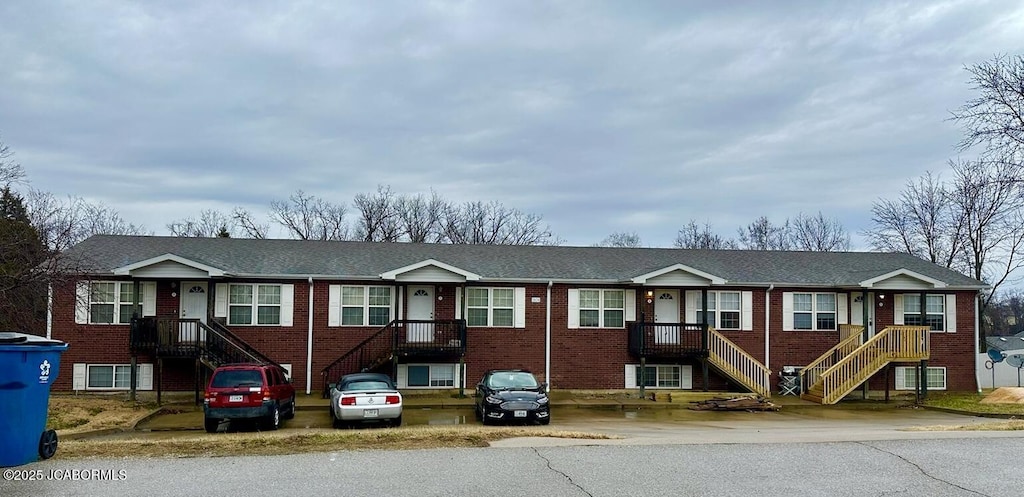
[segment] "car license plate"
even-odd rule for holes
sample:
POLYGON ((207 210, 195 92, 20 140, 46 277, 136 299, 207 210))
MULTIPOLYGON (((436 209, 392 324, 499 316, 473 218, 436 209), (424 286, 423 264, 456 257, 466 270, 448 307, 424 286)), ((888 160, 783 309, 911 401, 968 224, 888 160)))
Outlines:
POLYGON ((523 410, 517 410, 515 411, 514 412, 514 417, 526 417, 527 415, 527 411, 523 410))
POLYGON ((367 409, 363 411, 363 416, 366 417, 377 417, 378 415, 378 410, 376 409, 367 409))
POLYGON ((243 400, 243 395, 231 395, 229 398, 229 402, 242 402, 243 400))

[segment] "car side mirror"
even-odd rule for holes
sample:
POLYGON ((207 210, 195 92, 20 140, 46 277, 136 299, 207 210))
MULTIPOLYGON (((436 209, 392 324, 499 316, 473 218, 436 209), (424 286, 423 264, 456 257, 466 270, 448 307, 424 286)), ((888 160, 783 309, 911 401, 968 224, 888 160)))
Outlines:
POLYGON ((548 390, 548 383, 545 382, 540 384, 540 389, 543 391, 547 392, 548 390))
POLYGON ((333 390, 336 386, 336 384, 334 383, 328 383, 328 391, 333 390))

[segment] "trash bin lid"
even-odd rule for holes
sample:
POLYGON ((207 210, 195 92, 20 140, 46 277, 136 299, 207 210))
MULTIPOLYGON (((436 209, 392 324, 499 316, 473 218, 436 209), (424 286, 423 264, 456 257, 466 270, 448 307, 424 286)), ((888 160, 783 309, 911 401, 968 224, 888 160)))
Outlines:
POLYGON ((26 345, 30 346, 49 345, 64 345, 63 341, 48 339, 44 337, 16 332, 5 331, 0 333, 0 345, 26 345))

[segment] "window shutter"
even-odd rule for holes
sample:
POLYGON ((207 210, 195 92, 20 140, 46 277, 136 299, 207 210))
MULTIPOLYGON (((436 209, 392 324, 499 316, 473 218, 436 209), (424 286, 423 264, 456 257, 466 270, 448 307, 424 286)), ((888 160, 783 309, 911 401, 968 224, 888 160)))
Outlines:
POLYGON ((391 297, 389 308, 389 322, 396 319, 396 297, 398 289, 394 286, 390 286, 389 290, 391 297))
POLYGON ((567 328, 571 329, 575 329, 579 328, 579 289, 568 289, 568 311, 567 328))
POLYGON ((636 290, 630 289, 625 290, 625 321, 629 322, 632 321, 636 321, 636 290))
POLYGON ((955 293, 950 295, 946 295, 945 300, 945 331, 948 333, 954 333, 957 331, 956 320, 956 307, 957 297, 955 293))
POLYGON ((525 307, 526 299, 526 291, 525 287, 516 287, 514 290, 514 328, 526 328, 526 311, 525 307))
POLYGON ((904 313, 903 294, 895 294, 893 297, 893 303, 894 325, 904 325, 904 313))
POLYGON ((294 285, 290 284, 281 285, 281 326, 293 326, 294 299, 294 285))
POLYGON ((340 326, 340 307, 341 285, 329 285, 328 320, 328 326, 340 326))
POLYGON ((464 384, 464 380, 460 365, 457 363, 453 365, 454 374, 453 378, 454 382, 453 386, 458 387, 464 384))
POLYGON ((895 384, 895 390, 907 390, 911 389, 908 385, 907 378, 909 374, 911 378, 910 384, 914 382, 913 378, 914 368, 902 367, 896 367, 895 384))
POLYGON ((219 283, 215 285, 215 308, 214 317, 228 317, 228 307, 229 285, 225 283, 219 283))
POLYGON ((699 307, 702 307, 701 298, 701 291, 685 291, 685 323, 697 323, 698 321, 696 316, 696 312, 699 307))
POLYGON ((456 287, 455 292, 455 319, 462 319, 463 313, 463 309, 465 306, 463 299, 463 287, 456 287))
POLYGON ((848 301, 848 297, 846 293, 838 293, 836 297, 837 301, 837 324, 842 325, 849 324, 848 301))
POLYGON ((79 281, 76 285, 75 318, 75 324, 87 324, 89 316, 89 291, 90 285, 88 281, 79 281))
POLYGON ((73 390, 78 391, 82 391, 86 389, 86 364, 82 363, 75 363, 73 366, 73 390))
POLYGON ((399 389, 408 388, 408 374, 407 365, 403 364, 399 364, 397 369, 396 380, 396 384, 399 389))
POLYGON ((153 364, 138 364, 138 384, 137 386, 138 390, 153 390, 153 364))
POLYGON ((793 292, 784 292, 782 297, 783 305, 783 331, 793 331, 794 327, 793 310, 793 292))
POLYGON ((142 316, 156 316, 156 282, 142 282, 142 316))
POLYGON ((624 388, 629 389, 637 388, 636 369, 638 365, 632 364, 626 364, 624 374, 625 384, 624 388))
POLYGON ((751 331, 753 328, 752 298, 753 292, 751 291, 741 292, 741 330, 746 331, 751 331))

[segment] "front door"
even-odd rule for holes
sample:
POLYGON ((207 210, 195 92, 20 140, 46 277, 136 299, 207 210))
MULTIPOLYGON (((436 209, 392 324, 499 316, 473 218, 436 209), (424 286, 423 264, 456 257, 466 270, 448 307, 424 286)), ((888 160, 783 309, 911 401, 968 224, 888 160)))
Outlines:
MULTIPOLYGON (((853 295, 853 301, 850 308, 850 323, 854 325, 862 325, 864 320, 864 306, 863 295, 858 293, 853 295)), ((868 322, 866 328, 868 338, 873 337, 875 333, 875 297, 873 292, 867 293, 867 300, 868 322)))
POLYGON ((196 322, 190 320, 197 320, 205 325, 207 321, 208 297, 207 292, 208 288, 207 281, 182 281, 180 285, 180 302, 179 317, 183 320, 180 324, 179 331, 179 340, 183 342, 196 342, 197 338, 200 342, 205 340, 205 331, 200 328, 196 322))
MULTIPOLYGON (((407 319, 415 321, 432 321, 434 317, 434 286, 410 286, 407 289, 408 303, 407 319)), ((434 338, 434 323, 407 323, 407 342, 432 342, 434 338)))
POLYGON ((656 296, 654 305, 655 323, 671 323, 671 325, 659 326, 655 326, 655 344, 679 344, 679 312, 680 308, 679 301, 679 290, 655 290, 655 296, 656 296))

